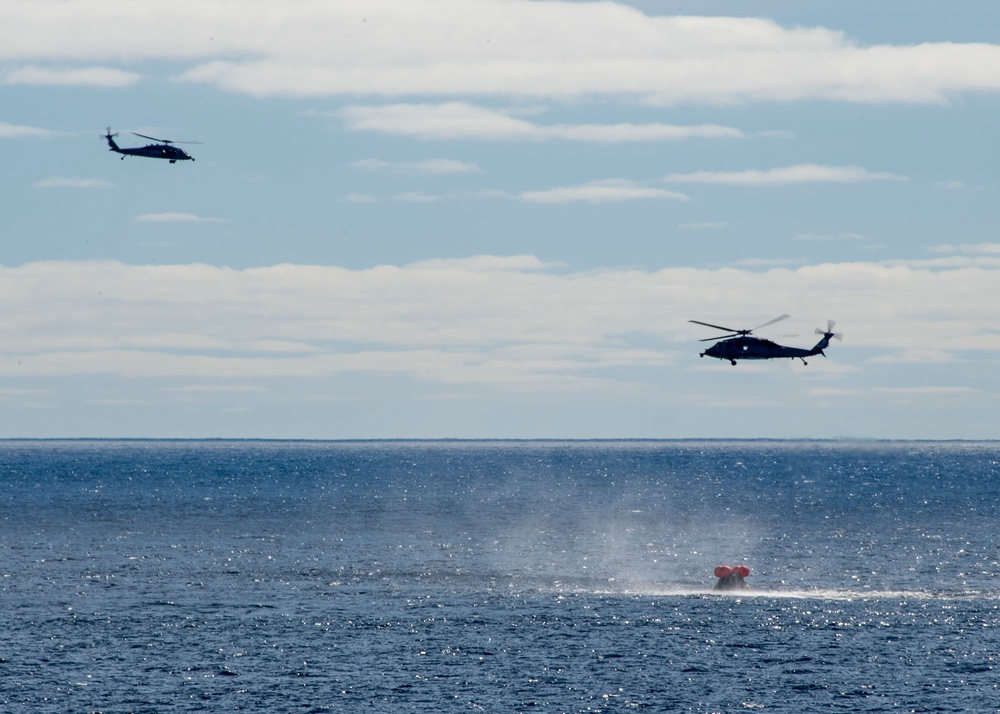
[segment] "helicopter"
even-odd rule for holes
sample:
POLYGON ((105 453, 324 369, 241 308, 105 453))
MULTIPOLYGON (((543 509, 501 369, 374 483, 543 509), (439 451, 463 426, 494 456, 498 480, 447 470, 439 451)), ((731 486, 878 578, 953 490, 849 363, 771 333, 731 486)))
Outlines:
POLYGON ((127 156, 167 159, 172 164, 177 161, 194 160, 186 151, 174 145, 180 143, 194 144, 201 143, 191 141, 183 142, 168 140, 164 140, 134 132, 130 132, 135 135, 158 143, 146 145, 142 147, 120 148, 114 140, 118 133, 112 134, 109 126, 104 137, 107 141, 111 151, 122 154, 122 161, 127 156))
POLYGON ((734 329, 696 320, 690 320, 689 322, 725 331, 730 334, 719 337, 708 338, 699 341, 716 341, 716 343, 700 353, 700 357, 708 356, 723 360, 728 360, 735 366, 738 360, 758 360, 788 358, 793 359, 801 359, 804 365, 808 364, 805 358, 818 354, 826 356, 824 351, 829 345, 831 338, 842 340, 843 335, 832 331, 835 324, 834 320, 828 320, 826 331, 817 327, 814 333, 822 335, 822 339, 810 349, 783 346, 767 339, 752 336, 753 331, 791 317, 785 314, 751 329, 734 329))

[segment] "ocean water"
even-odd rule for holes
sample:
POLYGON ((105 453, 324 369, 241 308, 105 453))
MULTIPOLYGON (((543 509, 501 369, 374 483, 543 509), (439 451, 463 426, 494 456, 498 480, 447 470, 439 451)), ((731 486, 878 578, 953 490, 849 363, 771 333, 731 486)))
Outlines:
POLYGON ((1000 712, 1000 443, 638 441, 634 442, 61 442, 0 442, 0 710, 7 712, 518 712, 737 711, 1000 712), (750 592, 712 593, 714 566, 741 563, 751 567, 750 592))

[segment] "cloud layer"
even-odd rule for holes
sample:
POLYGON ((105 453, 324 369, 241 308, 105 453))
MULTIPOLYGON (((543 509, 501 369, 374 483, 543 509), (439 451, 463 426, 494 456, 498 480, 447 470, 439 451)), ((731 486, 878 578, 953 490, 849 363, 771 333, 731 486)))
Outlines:
POLYGON ((31 187, 45 189, 59 188, 82 189, 107 188, 114 185, 104 179, 56 176, 51 176, 33 183, 31 187))
POLYGON ((27 65, 0 72, 0 84, 15 85, 57 86, 83 86, 113 88, 119 88, 137 83, 141 77, 137 74, 112 68, 98 67, 66 68, 62 67, 44 67, 27 65))
POLYGON ((478 173, 481 169, 473 163, 447 159, 439 158, 415 162, 391 162, 378 159, 366 159, 355 161, 350 165, 354 168, 369 171, 384 172, 405 175, 436 175, 478 173))
POLYGON ((870 181, 907 181, 906 177, 886 172, 872 172, 857 166, 828 166, 808 164, 764 170, 748 170, 731 172, 703 171, 682 174, 678 173, 669 174, 663 177, 664 182, 748 186, 777 186, 807 183, 854 183, 870 181))
POLYGON ((41 128, 0 122, 0 138, 5 139, 34 138, 49 138, 61 135, 59 133, 41 128))
POLYGON ((451 102, 440 104, 351 105, 332 114, 341 119, 349 131, 366 131, 431 140, 510 140, 531 141, 554 140, 600 143, 623 143, 679 140, 697 138, 743 138, 745 133, 735 128, 716 125, 681 126, 658 123, 638 124, 630 123, 608 124, 566 124, 544 125, 514 116, 512 112, 478 106, 462 102, 451 102))
POLYGON ((608 179, 575 186, 561 187, 519 193, 518 198, 529 203, 550 204, 562 204, 578 202, 585 202, 594 204, 611 203, 634 200, 661 199, 688 201, 690 197, 678 192, 644 186, 640 184, 622 179, 608 179))
POLYGON ((941 103, 960 93, 1000 91, 1000 47, 991 44, 938 42, 903 46, 858 44, 841 33, 822 28, 785 28, 769 20, 752 18, 650 16, 622 4, 513 0, 344 0, 300 0, 275 11, 271 0, 175 0, 167 13, 158 4, 100 0, 32 0, 0 1, 5 30, 0 61, 15 68, 8 81, 114 86, 138 81, 135 73, 117 66, 160 60, 174 64, 178 81, 200 83, 255 96, 511 96, 573 99, 598 95, 629 96, 660 105, 810 99, 874 103, 941 103))
MULTIPOLYGON (((1000 301, 983 301, 981 296, 995 294, 1000 265, 947 269, 844 263, 765 271, 681 268, 652 271, 612 269, 576 274, 528 256, 481 256, 464 260, 442 260, 358 270, 330 266, 284 265, 238 270, 206 265, 136 266, 113 262, 47 262, 0 269, 0 289, 11 316, 0 328, 4 348, 0 374, 47 376, 110 374, 126 376, 205 378, 301 377, 356 373, 406 376, 424 381, 564 387, 606 369, 662 367, 684 354, 689 366, 706 329, 687 323, 690 318, 748 327, 791 307, 799 327, 808 333, 831 316, 848 335, 847 349, 901 361, 954 359, 977 353, 996 359, 1000 352, 1000 301), (969 304, 980 306, 973 316, 969 304)), ((811 334, 793 342, 812 343, 811 334)))
POLYGON ((187 223, 222 222, 222 219, 209 217, 205 217, 190 213, 184 212, 161 212, 159 213, 149 213, 137 215, 134 219, 139 222, 164 223, 187 223))

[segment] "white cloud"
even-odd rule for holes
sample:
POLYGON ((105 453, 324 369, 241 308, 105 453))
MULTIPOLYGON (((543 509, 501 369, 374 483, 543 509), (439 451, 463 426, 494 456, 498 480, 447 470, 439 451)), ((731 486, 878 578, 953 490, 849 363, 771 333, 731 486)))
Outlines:
POLYGON ((539 125, 511 115, 515 112, 488 108, 461 102, 449 102, 440 104, 353 105, 334 112, 350 131, 370 131, 392 135, 408 136, 428 140, 523 140, 527 141, 560 140, 599 143, 615 143, 669 141, 697 138, 741 138, 745 136, 739 129, 716 125, 679 126, 659 123, 579 124, 539 125))
POLYGON ((40 67, 31 65, 21 67, 0 72, 0 84, 13 85, 58 86, 81 86, 115 88, 129 86, 138 82, 141 77, 137 74, 117 69, 104 67, 62 68, 40 67))
POLYGON ((746 259, 741 259, 733 263, 733 267, 737 267, 754 269, 784 267, 802 265, 808 261, 800 258, 748 258, 746 259))
POLYGON ((177 78, 256 96, 500 96, 574 98, 597 96, 629 96, 661 104, 821 99, 871 103, 941 103, 960 93, 1000 91, 1000 47, 994 44, 933 42, 904 45, 861 45, 840 32, 819 27, 783 27, 767 19, 740 17, 650 16, 621 3, 520 0, 343 0, 299 0, 275 12, 272 0, 175 0, 167 13, 156 3, 119 3, 102 1, 3 0, 4 34, 0 57, 4 63, 85 63, 166 61, 184 66, 177 78))
POLYGON ((195 214, 183 212, 161 212, 159 213, 149 213, 137 215, 134 220, 141 222, 166 223, 173 223, 177 222, 186 223, 223 222, 222 219, 216 218, 199 216, 195 214))
MULTIPOLYGON (((577 185, 525 191, 514 194, 497 190, 442 194, 431 194, 415 191, 393 195, 393 200, 405 202, 424 203, 475 198, 515 198, 528 203, 551 204, 564 204, 582 202, 597 204, 650 199, 689 201, 690 197, 680 192, 649 186, 623 179, 604 179, 577 185)), ((845 167, 810 165, 799 165, 762 171, 718 172, 701 171, 683 174, 671 174, 661 177, 662 181, 672 183, 715 184, 746 186, 777 186, 807 183, 851 183, 869 181, 907 181, 906 177, 889 173, 871 172, 859 167, 845 167)), ((405 163, 394 163, 373 159, 356 161, 351 165, 360 169, 416 173, 421 169, 428 171, 427 162, 405 163)), ((821 241, 866 240, 864 235, 846 232, 838 234, 799 234, 795 239, 803 241, 821 241)), ((351 193, 341 199, 357 203, 374 203, 377 199, 372 195, 351 193)), ((695 222, 678 226, 682 228, 723 228, 725 223, 718 222, 695 222)), ((450 163, 440 167, 441 172, 450 163)), ((473 166, 457 162, 461 166, 473 166)))
POLYGON ((543 190, 522 192, 517 196, 522 200, 530 203, 559 204, 582 202, 597 204, 636 200, 663 199, 688 201, 689 197, 678 192, 643 186, 633 182, 620 179, 610 179, 567 187, 559 187, 543 190))
POLYGON ((45 189, 58 188, 83 189, 106 188, 114 185, 104 179, 57 176, 50 176, 50 177, 40 180, 32 184, 32 187, 45 189))
POLYGON ((923 396, 945 396, 969 394, 979 391, 969 387, 935 386, 920 386, 918 387, 894 387, 890 388, 884 387, 876 388, 872 390, 885 395, 900 397, 923 396))
POLYGON ((800 234, 795 236, 795 240, 814 242, 851 241, 858 241, 865 240, 866 236, 856 233, 848 232, 842 233, 820 234, 800 234))
POLYGON ((727 223, 720 221, 704 221, 700 222, 692 222, 679 225, 679 228, 699 230, 712 229, 721 229, 727 227, 727 223))
POLYGON ((937 253, 957 253, 979 255, 1000 255, 1000 243, 979 243, 977 244, 941 244, 929 247, 929 251, 937 253))
POLYGON ((203 394, 213 394, 221 392, 232 393, 248 393, 265 392, 269 390, 258 385, 246 384, 188 384, 182 386, 162 388, 162 391, 175 393, 196 395, 203 394))
POLYGON ((355 161, 350 165, 354 168, 371 171, 381 171, 391 173, 407 175, 437 175, 471 173, 481 172, 477 164, 448 159, 438 158, 415 162, 391 162, 378 159, 367 159, 355 161))
POLYGON ((286 264, 240 270, 198 264, 158 266, 101 261, 36 263, 0 268, 0 294, 14 319, 0 324, 0 374, 18 377, 99 374, 206 379, 297 378, 342 374, 406 375, 422 381, 497 384, 577 389, 604 383, 601 370, 664 366, 679 354, 696 355, 705 330, 686 321, 696 319, 739 327, 755 325, 792 304, 797 314, 781 328, 806 334, 832 316, 848 337, 828 350, 834 367, 853 350, 910 354, 909 362, 941 361, 950 355, 1000 354, 1000 300, 997 269, 922 270, 869 263, 826 264, 767 270, 673 268, 654 271, 623 269, 573 272, 530 256, 478 256, 357 270, 328 266, 286 264))
POLYGON ((10 123, 0 122, 0 138, 6 139, 17 138, 50 138, 60 135, 60 132, 53 131, 29 126, 9 124, 10 123))
MULTIPOLYGON (((450 201, 482 199, 501 200, 518 200, 526 203, 556 205, 584 202, 594 204, 616 203, 637 200, 670 200, 689 201, 689 197, 681 193, 660 188, 644 186, 635 182, 619 179, 606 179, 573 186, 525 191, 514 193, 492 189, 434 194, 421 191, 412 191, 395 194, 390 198, 395 201, 410 203, 431 203, 450 201)), ((341 199, 357 203, 376 203, 378 198, 365 194, 349 194, 341 199)))
POLYGON ((925 398, 965 396, 980 394, 982 390, 961 386, 944 386, 922 385, 909 387, 873 387, 867 390, 836 388, 818 388, 810 390, 810 394, 820 397, 833 397, 848 398, 852 400, 863 399, 875 393, 881 401, 887 398, 901 400, 909 402, 914 398, 925 398))
POLYGON ((873 364, 948 364, 960 361, 955 353, 939 350, 914 348, 875 357, 869 361, 873 364))
POLYGON ((433 203, 454 198, 456 196, 440 194, 438 195, 415 191, 399 193, 391 198, 396 201, 412 203, 433 203))
POLYGON ((349 203, 366 204, 372 204, 377 202, 377 197, 367 194, 354 192, 344 195, 341 200, 349 203))
POLYGON ((716 184, 746 186, 775 186, 808 183, 851 183, 886 180, 897 181, 907 181, 906 177, 884 172, 871 172, 861 167, 853 166, 829 166, 805 164, 766 170, 748 170, 731 172, 711 171, 700 171, 689 173, 674 173, 661 177, 663 181, 673 183, 716 184))
POLYGON ((397 104, 377 106, 349 106, 333 113, 342 119, 347 129, 353 131, 371 131, 387 134, 409 136, 429 140, 462 139, 520 139, 537 138, 530 123, 499 111, 460 102, 451 102, 443 104, 397 104))
POLYGON ((39 396, 53 393, 51 389, 5 387, 0 389, 0 400, 6 401, 12 398, 27 396, 39 396))
MULTIPOLYGON (((614 424, 637 407, 683 421, 689 429, 666 434, 699 434, 702 423, 736 411, 721 434, 738 422, 762 427, 805 425, 804 434, 886 435, 885 423, 895 425, 889 436, 971 436, 966 427, 987 420, 986 437, 995 421, 995 398, 986 387, 1000 355, 1000 300, 994 300, 997 269, 926 270, 870 263, 827 264, 768 270, 671 268, 662 270, 606 269, 578 272, 525 255, 432 260, 358 270, 330 266, 285 264, 239 270, 207 265, 138 266, 112 262, 47 262, 0 269, 0 294, 16 319, 0 323, 0 374, 17 388, 101 382, 90 398, 139 399, 157 415, 195 404, 210 417, 224 409, 247 408, 272 417, 252 435, 274 435, 274 414, 291 420, 293 437, 301 427, 294 419, 303 406, 344 401, 427 413, 441 400, 460 400, 453 420, 425 435, 480 435, 467 404, 514 411, 515 435, 537 435, 538 422, 520 415, 544 414, 546 424, 579 410, 611 410, 614 424), (791 306, 794 317, 766 336, 798 333, 780 342, 808 347, 816 341, 811 329, 833 316, 847 337, 827 350, 828 359, 739 365, 698 358, 707 329, 687 323, 690 318, 749 328, 791 306), (931 405, 945 415, 972 413, 961 429, 922 431, 905 418, 915 405, 931 405), (901 355, 910 350, 926 352, 902 361, 878 361, 880 354, 901 355), (126 378, 127 391, 105 389, 126 378)), ((11 394, 8 403, 17 409, 55 408, 67 399, 62 387, 49 394, 11 394)), ((338 427, 358 436, 387 433, 384 420, 365 421, 363 408, 338 427)), ((567 434, 593 435, 589 421, 567 434)), ((192 427, 184 412, 179 434, 192 427)), ((649 435, 665 435, 660 424, 649 435)))
POLYGON ((955 255, 938 258, 926 259, 887 259, 886 264, 895 267, 904 267, 916 269, 941 270, 955 270, 963 268, 976 268, 991 269, 1000 267, 1000 256, 982 255, 955 255))
POLYGON ((530 271, 565 267, 562 263, 548 262, 543 261, 532 255, 499 256, 495 255, 480 255, 467 258, 455 259, 442 258, 425 260, 412 263, 408 267, 412 269, 427 270, 488 272, 499 271, 530 271))

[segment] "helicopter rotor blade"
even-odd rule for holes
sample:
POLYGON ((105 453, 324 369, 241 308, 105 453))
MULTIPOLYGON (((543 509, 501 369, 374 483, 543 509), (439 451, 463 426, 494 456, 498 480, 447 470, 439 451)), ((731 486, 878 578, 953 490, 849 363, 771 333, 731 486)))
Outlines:
POLYGON ((169 144, 174 142, 169 140, 165 140, 150 136, 141 134, 136 132, 130 132, 137 136, 144 138, 161 143, 169 144))
POLYGON ((729 334, 708 338, 699 339, 698 342, 715 341, 719 341, 728 339, 734 337, 742 336, 743 333, 737 332, 735 333, 729 334))
POLYGON ((791 316, 787 314, 784 314, 780 316, 751 329, 756 330, 768 326, 783 320, 787 319, 791 316))
MULTIPOLYGON (((690 324, 691 323, 697 324, 721 330, 725 332, 730 332, 736 334, 742 334, 744 331, 726 327, 715 325, 713 324, 695 320, 689 320, 690 324)), ((709 338, 712 339, 720 339, 718 338, 709 338)))
POLYGON ((166 144, 199 144, 202 142, 194 141, 166 140, 153 137, 135 132, 130 132, 137 136, 161 143, 166 144))
POLYGON ((712 338, 708 338, 697 340, 702 342, 709 341, 715 341, 729 339, 733 337, 744 336, 748 336, 752 334, 754 330, 765 327, 790 317, 788 314, 785 314, 764 323, 756 328, 750 329, 740 329, 730 328, 696 320, 689 320, 690 323, 697 324, 724 331, 728 334, 712 338))

